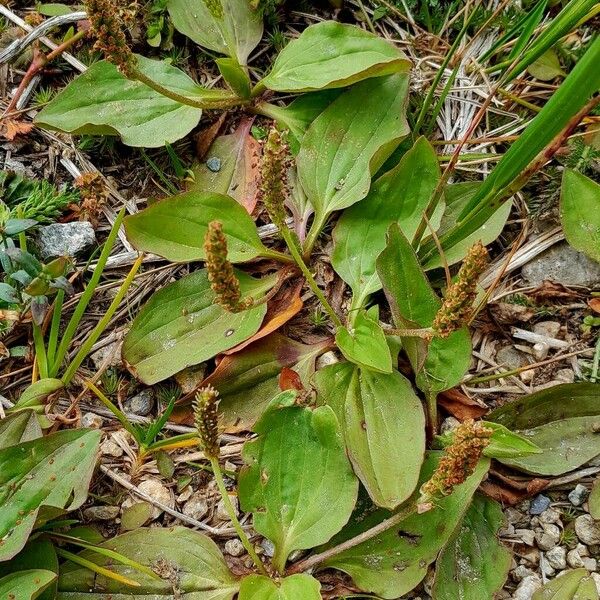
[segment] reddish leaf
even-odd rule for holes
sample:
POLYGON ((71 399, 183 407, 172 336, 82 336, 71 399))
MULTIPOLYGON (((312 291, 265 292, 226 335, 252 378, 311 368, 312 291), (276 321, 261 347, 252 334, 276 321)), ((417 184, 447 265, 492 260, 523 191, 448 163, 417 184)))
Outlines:
POLYGON ((2 133, 4 138, 11 141, 15 139, 19 135, 26 134, 30 132, 33 127, 33 123, 26 123, 18 120, 6 119, 4 122, 4 129, 2 133))
POLYGON ((199 132, 196 137, 196 154, 198 159, 202 160, 220 132, 227 115, 226 110, 220 114, 218 119, 208 127, 199 132))
POLYGON ((303 306, 303 302, 300 296, 302 288, 302 281, 298 281, 292 286, 283 290, 270 301, 269 301, 266 315, 261 329, 248 339, 223 353, 229 355, 234 354, 245 348, 252 343, 271 334, 300 312, 303 306))
POLYGON ((283 391, 290 390, 305 391, 304 385, 303 385, 299 374, 288 367, 284 367, 281 371, 279 378, 279 388, 283 391))
POLYGON ((459 390, 455 388, 442 392, 438 397, 438 403, 448 412, 456 418, 462 421, 468 419, 476 419, 481 417, 488 411, 487 407, 481 405, 467 396, 459 390))
POLYGON ((205 155, 206 161, 194 166, 195 181, 189 185, 189 191, 200 191, 215 192, 229 195, 246 208, 249 213, 253 211, 257 203, 259 169, 258 164, 259 144, 250 134, 253 118, 244 118, 234 133, 216 138, 205 155))
POLYGON ((588 302, 589 307, 595 312, 600 314, 600 297, 593 297, 595 298, 591 298, 588 302))

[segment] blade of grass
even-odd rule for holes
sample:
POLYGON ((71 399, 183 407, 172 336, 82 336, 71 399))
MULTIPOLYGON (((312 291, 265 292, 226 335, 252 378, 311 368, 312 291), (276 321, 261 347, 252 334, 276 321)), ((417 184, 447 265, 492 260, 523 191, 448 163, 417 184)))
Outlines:
POLYGON ((83 293, 65 330, 54 361, 49 370, 51 376, 54 377, 57 375, 81 320, 98 284, 105 267, 123 219, 125 211, 124 207, 118 214, 108 236, 91 278, 83 293))
POLYGON ((89 569, 94 572, 129 586, 136 587, 140 587, 139 583, 126 577, 96 564, 75 554, 60 548, 56 547, 55 550, 58 556, 60 556, 74 563, 89 569))
POLYGON ((49 335, 48 339, 47 354, 49 364, 53 364, 55 359, 56 350, 58 343, 58 339, 61 315, 64 298, 65 293, 63 289, 59 289, 56 296, 53 308, 53 312, 49 335))
POLYGON ((104 405, 118 420, 126 431, 131 434, 138 444, 140 443, 138 431, 130 422, 125 414, 115 405, 108 398, 95 384, 89 381, 84 381, 84 385, 89 388, 104 405))

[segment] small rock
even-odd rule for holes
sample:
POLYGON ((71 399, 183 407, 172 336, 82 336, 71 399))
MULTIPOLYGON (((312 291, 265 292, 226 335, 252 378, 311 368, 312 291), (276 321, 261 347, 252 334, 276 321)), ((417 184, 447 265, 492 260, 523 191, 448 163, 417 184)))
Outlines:
POLYGON ((600 544, 600 529, 589 513, 576 518, 575 523, 575 531, 577 536, 581 542, 587 545, 600 544))
POLYGON ((581 506, 586 499, 589 493, 588 489, 582 484, 577 484, 575 488, 568 494, 568 498, 571 503, 575 506, 581 506))
POLYGON ((524 265, 521 272, 523 278, 532 286, 540 286, 544 280, 552 280, 567 285, 592 286, 600 281, 600 265, 585 255, 573 249, 565 242, 553 246, 524 265))
POLYGON ((589 553, 588 548, 585 544, 578 543, 576 547, 576 549, 579 553, 581 557, 589 556, 589 553))
POLYGON ((180 504, 186 503, 194 493, 192 487, 188 485, 178 497, 177 495, 177 502, 180 504))
POLYGON ((591 573, 591 576, 595 583, 597 591, 600 595, 600 575, 597 573, 591 573))
POLYGON ((549 562, 543 554, 542 554, 540 558, 540 572, 547 577, 553 577, 556 573, 555 569, 551 566, 549 562))
POLYGON ((499 349, 496 354, 495 358, 496 364, 512 369, 519 368, 528 364, 528 360, 526 355, 515 348, 510 344, 499 349))
POLYGON ((245 552, 245 548, 239 539, 234 538, 226 541, 224 549, 226 553, 232 556, 237 557, 241 556, 245 552))
POLYGON ((556 525, 550 524, 545 524, 542 532, 536 532, 535 537, 538 548, 543 551, 547 551, 558 545, 560 538, 560 529, 556 525))
POLYGON ((514 580, 518 582, 528 576, 533 575, 533 571, 523 565, 520 565, 514 569, 511 574, 514 580))
POLYGON ((205 496, 199 492, 195 492, 184 505, 182 508, 182 513, 194 519, 199 520, 207 514, 209 510, 208 503, 205 496))
POLYGON ((93 507, 86 508, 83 512, 84 518, 88 521, 108 521, 113 520, 118 517, 120 510, 120 506, 91 506, 93 507))
POLYGON ((561 328, 561 323, 554 321, 542 321, 533 325, 532 331, 536 334, 541 335, 552 338, 557 338, 561 328))
POLYGON ((598 568, 596 559, 587 557, 583 557, 582 559, 583 565, 588 571, 592 572, 596 572, 598 568))
MULTIPOLYGON (((170 508, 174 508, 174 498, 170 491, 157 479, 148 479, 139 484, 138 489, 154 500, 170 508)), ((158 507, 153 505, 152 520, 154 520, 162 514, 163 510, 158 507)), ((137 497, 136 502, 140 500, 137 497)))
POLYGON ((321 369, 332 364, 335 364, 339 362, 339 358, 337 354, 333 351, 328 351, 318 357, 315 364, 316 370, 321 369))
POLYGON ((219 172, 221 168, 221 159, 217 157, 211 157, 206 161, 206 165, 208 169, 212 172, 219 172))
POLYGON ((440 427, 440 432, 442 435, 449 432, 453 431, 459 424, 460 426, 460 421, 454 417, 450 416, 450 417, 445 418, 440 427))
POLYGON ((560 519, 561 515, 560 512, 552 508, 549 508, 543 512, 539 515, 539 519, 540 523, 545 524, 553 524, 560 523, 560 519))
POLYGON ((514 536, 515 532, 515 528, 513 524, 508 524, 503 528, 502 528, 498 531, 498 535, 501 537, 505 537, 514 536))
POLYGON ((267 557, 272 557, 274 556, 275 548, 273 543, 269 540, 265 538, 261 543, 264 553, 267 557))
POLYGON ((533 345, 533 355, 537 361, 541 361, 546 359, 549 353, 550 347, 547 343, 540 342, 533 345))
POLYGON ((575 374, 573 370, 568 368, 564 369, 560 369, 556 372, 555 376, 555 380, 561 383, 573 383, 575 380, 575 374))
POLYGON ((535 536, 534 532, 530 529, 516 529, 515 534, 523 543, 529 546, 533 546, 535 542, 535 536))
POLYGON ((91 412, 87 412, 82 415, 81 422, 81 426, 85 428, 100 429, 104 422, 102 417, 91 412))
POLYGON ((504 514, 506 519, 509 524, 518 525, 526 524, 528 521, 528 517, 520 511, 512 507, 507 507, 504 514))
POLYGON ((540 552, 537 548, 533 547, 523 547, 520 552, 521 564, 525 564, 528 566, 537 566, 540 561, 540 552))
POLYGON ((121 356, 122 340, 117 340, 117 341, 107 344, 90 354, 90 359, 96 368, 97 369, 102 368, 105 364, 108 368, 113 367, 117 367, 121 365, 121 356))
POLYGON ((551 501, 548 497, 542 494, 538 494, 532 501, 528 512, 532 515, 539 515, 547 509, 549 508, 551 501))
POLYGON ((539 575, 535 573, 524 578, 523 579, 515 591, 513 596, 513 600, 531 600, 534 593, 542 587, 542 581, 539 575))
POLYGON ((556 546, 550 550, 546 553, 546 558, 548 562, 554 569, 561 570, 565 569, 567 565, 566 558, 567 553, 565 548, 560 546, 556 546))
POLYGON ((152 412, 154 405, 154 395, 152 389, 148 388, 143 390, 134 396, 125 400, 124 405, 125 412, 129 412, 139 416, 147 416, 152 412))
POLYGON ((96 245, 96 239, 94 229, 90 223, 86 221, 76 221, 68 223, 55 223, 38 228, 36 240, 40 256, 44 261, 62 256, 77 257, 85 255, 88 252, 96 245))
POLYGON ((123 450, 120 445, 119 445, 110 438, 103 441, 100 446, 100 451, 102 455, 117 458, 121 457, 123 454, 123 450))
POLYGON ((584 566, 582 559, 578 550, 574 549, 568 552, 566 558, 568 565, 572 568, 580 568, 584 566))
MULTIPOLYGON (((223 500, 221 499, 217 505, 216 512, 216 516, 218 520, 223 521, 230 521, 229 515, 225 507, 223 500)), ((234 511, 237 516, 239 513, 238 500, 237 496, 229 495, 229 498, 233 505, 234 511)))

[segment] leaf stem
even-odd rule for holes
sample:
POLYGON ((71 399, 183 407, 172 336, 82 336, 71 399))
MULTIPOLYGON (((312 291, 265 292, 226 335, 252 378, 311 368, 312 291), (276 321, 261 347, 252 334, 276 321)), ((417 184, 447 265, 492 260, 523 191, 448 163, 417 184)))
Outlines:
POLYGON ((303 572, 308 570, 341 553, 375 537, 397 525, 417 511, 417 506, 416 501, 412 501, 405 506, 400 508, 398 513, 367 530, 350 539, 324 551, 318 554, 313 555, 291 566, 287 573, 288 575, 303 572))
POLYGON ((48 371, 48 360, 41 327, 33 320, 33 336, 36 359, 39 375, 41 379, 47 378, 49 374, 48 371))
POLYGON ((260 573, 268 577, 269 575, 263 563, 255 551, 248 537, 244 531, 238 519, 224 482, 222 473, 218 458, 211 456, 209 458, 217 486, 222 497, 225 508, 230 518, 232 524, 241 542, 258 569, 260 573))
POLYGON ((318 286, 313 276, 301 255, 297 244, 290 231, 287 227, 282 227, 281 232, 282 236, 296 263, 300 269, 312 291, 323 306, 336 328, 342 327, 343 325, 340 319, 335 312, 323 293, 318 286))
POLYGON ((178 103, 200 109, 219 109, 230 108, 248 103, 239 97, 233 97, 226 99, 212 101, 198 101, 186 96, 177 93, 161 85, 146 75, 136 67, 132 69, 131 77, 137 80, 162 95, 178 103))

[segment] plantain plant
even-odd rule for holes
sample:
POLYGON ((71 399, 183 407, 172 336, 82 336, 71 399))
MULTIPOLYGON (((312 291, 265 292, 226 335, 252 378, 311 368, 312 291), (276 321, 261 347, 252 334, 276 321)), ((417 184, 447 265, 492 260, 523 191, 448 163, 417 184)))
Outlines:
MULTIPOLYGON (((438 436, 437 395, 462 382, 472 357, 469 324, 477 312, 478 281, 488 260, 485 246, 496 239, 508 218, 512 197, 553 154, 580 121, 598 103, 600 39, 596 39, 543 108, 483 183, 450 184, 428 139, 410 131, 407 115, 410 63, 394 45, 357 27, 326 21, 308 27, 279 53, 270 69, 259 79, 247 63, 263 34, 260 16, 246 0, 171 0, 167 6, 174 27, 202 47, 223 56, 215 61, 228 89, 203 89, 177 67, 132 54, 107 0, 89 0, 88 14, 106 60, 96 63, 59 93, 35 118, 39 126, 75 133, 119 135, 126 145, 159 147, 187 135, 198 124, 203 111, 236 108, 274 120, 260 157, 260 200, 283 243, 266 247, 248 210, 225 189, 207 191, 197 188, 162 200, 123 220, 128 239, 140 252, 151 252, 174 262, 205 262, 203 267, 155 292, 135 318, 123 344, 123 358, 130 371, 145 384, 152 385, 256 338, 265 323, 267 305, 288 278, 304 279, 329 319, 333 341, 313 348, 270 337, 277 350, 262 345, 239 366, 223 359, 210 379, 221 382, 221 406, 212 386, 200 389, 193 411, 187 410, 235 528, 254 566, 242 575, 231 573, 215 543, 202 534, 181 528, 136 530, 99 545, 126 558, 119 561, 95 548, 65 556, 58 580, 58 599, 155 596, 249 600, 321 598, 320 570, 337 569, 352 578, 349 590, 395 599, 418 586, 435 560, 434 598, 491 598, 504 584, 511 557, 495 538, 502 521, 498 504, 477 492, 494 459, 525 472, 551 476, 578 467, 600 452, 596 431, 598 386, 587 384, 555 387, 492 413, 486 422, 465 421, 450 435, 438 436), (252 515, 252 529, 274 543, 274 557, 265 565, 231 506, 219 463, 219 419, 234 422, 240 404, 256 406, 243 417, 256 436, 243 445, 244 466, 236 485, 242 509, 252 515), (332 267, 352 291, 348 311, 335 309, 317 284, 310 263, 334 217, 332 267), (266 364, 297 368, 304 392, 287 390, 275 396, 276 377, 263 378, 251 393, 223 378, 264 372, 266 364), (314 372, 314 356, 334 345, 345 360, 314 372), (263 261, 262 277, 254 277, 237 267, 263 261), (397 369, 400 350, 412 368, 411 377, 397 369), (284 106, 270 101, 274 92, 296 97, 284 106), (467 587, 461 569, 464 564, 477 565, 467 587), (439 285, 442 266, 448 275, 445 285, 439 285), (565 407, 565 396, 579 399, 565 407), (449 267, 460 264, 453 279, 449 267)), ((584 176, 566 171, 562 198, 564 228, 573 245, 584 243, 572 199, 580 195, 598 200, 597 188, 584 176)), ((533 11, 515 32, 533 60, 555 34, 573 25, 571 12, 550 33, 527 46, 541 15, 533 11)), ((85 355, 81 353, 58 384, 66 386, 85 355)), ((516 67, 511 63, 497 68, 510 80, 516 67)), ((568 4, 587 14, 589 3, 568 4)), ((37 572, 40 589, 50 584, 37 572)))

